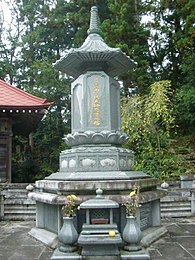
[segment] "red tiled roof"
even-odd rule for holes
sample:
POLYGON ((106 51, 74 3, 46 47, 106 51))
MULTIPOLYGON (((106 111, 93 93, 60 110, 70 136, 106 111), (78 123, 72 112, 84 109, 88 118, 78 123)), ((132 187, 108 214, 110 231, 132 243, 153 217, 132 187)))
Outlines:
POLYGON ((9 84, 2 80, 0 80, 0 108, 19 108, 17 109, 26 108, 47 108, 54 103, 51 102, 47 102, 49 101, 47 99, 43 99, 32 95, 28 93, 9 84))

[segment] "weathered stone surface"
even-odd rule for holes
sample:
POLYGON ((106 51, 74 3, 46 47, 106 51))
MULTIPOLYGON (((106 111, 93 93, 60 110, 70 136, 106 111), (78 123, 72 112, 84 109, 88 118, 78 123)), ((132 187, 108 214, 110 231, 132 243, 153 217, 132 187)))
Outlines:
MULTIPOLYGON (((60 195, 54 194, 54 196, 50 196, 50 193, 41 193, 31 192, 33 193, 29 193, 29 197, 38 201, 55 205, 64 205, 65 201, 65 197, 62 195, 60 195)), ((163 191, 149 191, 147 192, 143 192, 141 195, 141 199, 140 203, 144 203, 159 199, 164 195, 163 191)), ((113 199, 115 201, 119 203, 124 203, 127 201, 128 197, 129 190, 127 190, 126 194, 117 194, 119 195, 113 194, 108 194, 110 193, 105 194, 105 197, 109 199, 113 199)), ((78 195, 78 200, 81 202, 91 198, 93 198, 94 193, 88 193, 88 196, 87 194, 79 195, 79 191, 74 193, 78 195)), ((70 192, 73 190, 63 190, 66 191, 70 192)))
POLYGON ((32 228, 29 232, 29 236, 30 235, 43 243, 51 248, 55 248, 57 245, 58 240, 57 235, 52 232, 46 231, 48 230, 41 229, 34 227, 36 228, 32 228))
POLYGON ((144 245, 142 246, 146 248, 148 247, 157 240, 161 237, 165 235, 168 231, 164 226, 160 226, 162 227, 155 227, 157 228, 151 227, 147 229, 148 230, 143 231, 143 237, 141 241, 141 244, 144 245))
POLYGON ((149 260, 150 258, 150 256, 147 250, 143 249, 138 251, 133 252, 123 251, 125 250, 121 251, 121 254, 120 259, 123 260, 149 260))
POLYGON ((57 248, 52 255, 50 259, 53 260, 76 260, 83 259, 81 255, 80 254, 76 252, 75 254, 75 252, 69 253, 64 253, 62 252, 57 248))
POLYGON ((128 135, 119 131, 111 131, 105 130, 103 131, 98 132, 92 131, 79 132, 75 132, 72 134, 68 134, 64 139, 68 145, 72 146, 76 146, 82 144, 92 144, 90 143, 97 144, 114 144, 121 145, 125 143, 128 139, 128 135))
POLYGON ((102 259, 107 260, 120 260, 120 256, 103 256, 105 257, 99 256, 87 256, 83 259, 86 260, 104 260, 102 259))
POLYGON ((103 71, 95 71, 91 70, 81 75, 71 84, 72 101, 71 105, 72 123, 72 135, 68 135, 65 139, 70 145, 103 144, 123 144, 127 139, 127 135, 121 133, 120 96, 120 86, 118 82, 114 79, 110 77, 103 71))
MULTIPOLYGON (((110 171, 129 171, 133 170, 134 162, 134 153, 130 150, 122 148, 117 147, 105 146, 93 146, 89 147, 83 146, 85 147, 81 147, 65 150, 60 155, 60 170, 61 174, 68 172, 94 172, 93 175, 95 174, 95 171, 103 171, 101 172, 110 171)), ((110 180, 112 177, 110 175, 110 180)))
MULTIPOLYGON (((136 183, 141 185, 141 187, 146 187, 147 185, 154 186, 158 183, 158 180, 149 178, 144 174, 138 174, 138 172, 131 172, 129 179, 125 180, 118 180, 117 182, 114 180, 107 180, 95 179, 88 177, 89 181, 83 180, 82 181, 81 176, 76 178, 77 174, 79 173, 72 173, 73 180, 68 179, 64 181, 62 180, 60 181, 47 179, 38 181, 36 181, 36 188, 46 191, 48 190, 57 191, 71 191, 75 190, 75 192, 82 190, 90 191, 91 190, 94 195, 94 190, 101 188, 105 191, 108 190, 128 190, 132 189, 133 185, 136 183), (141 179, 141 176, 145 177, 145 178, 138 180, 139 176, 141 179)), ((112 172, 107 172, 108 176, 112 174, 112 172)), ((84 176, 86 176, 87 178, 87 171, 84 176)))
POLYGON ((42 192, 32 192, 28 194, 28 197, 34 200, 39 201, 46 203, 53 204, 62 204, 63 206, 64 202, 64 196, 61 196, 57 194, 46 193, 42 192))

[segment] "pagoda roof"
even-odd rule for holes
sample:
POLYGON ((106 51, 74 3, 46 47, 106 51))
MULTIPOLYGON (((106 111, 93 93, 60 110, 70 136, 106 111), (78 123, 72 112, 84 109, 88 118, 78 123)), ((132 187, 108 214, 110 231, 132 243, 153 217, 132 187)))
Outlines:
POLYGON ((128 56, 119 48, 112 48, 107 45, 104 41, 100 35, 99 20, 97 7, 93 6, 91 9, 90 27, 88 31, 88 36, 80 48, 73 48, 69 50, 65 51, 64 56, 54 64, 54 67, 61 71, 74 77, 77 77, 87 71, 94 70, 103 70, 109 75, 114 77, 131 69, 135 66, 135 62, 128 56))
POLYGON ((51 104, 52 106, 52 102, 48 102, 48 100, 47 99, 43 99, 30 94, 9 84, 2 80, 0 80, 0 108, 4 108, 15 109, 15 108, 22 109, 41 109, 48 108, 51 104))
POLYGON ((12 130, 15 135, 19 134, 20 135, 27 135, 36 130, 38 124, 45 114, 46 110, 49 106, 54 103, 48 101, 47 99, 43 99, 30 94, 9 84, 2 80, 0 80, 0 118, 9 118, 12 123, 12 130))

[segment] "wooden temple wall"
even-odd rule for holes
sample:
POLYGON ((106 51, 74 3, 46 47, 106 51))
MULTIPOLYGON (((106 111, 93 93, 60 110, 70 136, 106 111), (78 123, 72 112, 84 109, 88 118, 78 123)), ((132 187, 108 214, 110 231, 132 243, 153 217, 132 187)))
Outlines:
POLYGON ((12 147, 12 141, 11 120, 7 118, 0 118, 0 183, 7 182, 11 182, 11 165, 12 147))

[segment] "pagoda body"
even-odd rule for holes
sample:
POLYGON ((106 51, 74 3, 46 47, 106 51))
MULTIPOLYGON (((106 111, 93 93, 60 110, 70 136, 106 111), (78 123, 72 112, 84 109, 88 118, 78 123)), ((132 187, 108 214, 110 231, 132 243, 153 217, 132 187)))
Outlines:
MULTIPOLYGON (((61 152, 59 172, 54 173, 42 180, 36 182, 36 191, 30 193, 29 197, 36 200, 37 204, 37 218, 36 227, 30 231, 32 235, 46 243, 44 232, 51 231, 46 242, 50 245, 54 245, 59 231, 62 224, 62 214, 61 207, 64 203, 65 195, 72 193, 77 195, 81 201, 89 200, 94 194, 94 190, 100 188, 104 191, 105 197, 112 199, 117 202, 120 206, 114 217, 121 232, 125 224, 125 213, 122 205, 127 199, 131 190, 135 184, 140 186, 141 190, 141 201, 143 204, 140 210, 138 217, 142 230, 152 227, 160 225, 160 198, 164 195, 163 191, 157 189, 158 180, 152 178, 143 172, 134 171, 133 167, 134 163, 134 152, 121 146, 127 141, 128 136, 121 131, 120 102, 120 88, 119 84, 114 77, 133 68, 136 64, 118 48, 109 48, 100 35, 99 21, 96 7, 92 7, 91 14, 90 27, 88 31, 88 36, 82 46, 78 48, 68 50, 63 57, 54 64, 57 69, 70 75, 75 78, 71 86, 72 104, 72 131, 64 139, 72 148, 61 152)), ((84 222, 84 217, 80 211, 77 216, 77 227, 79 233, 84 222)))

